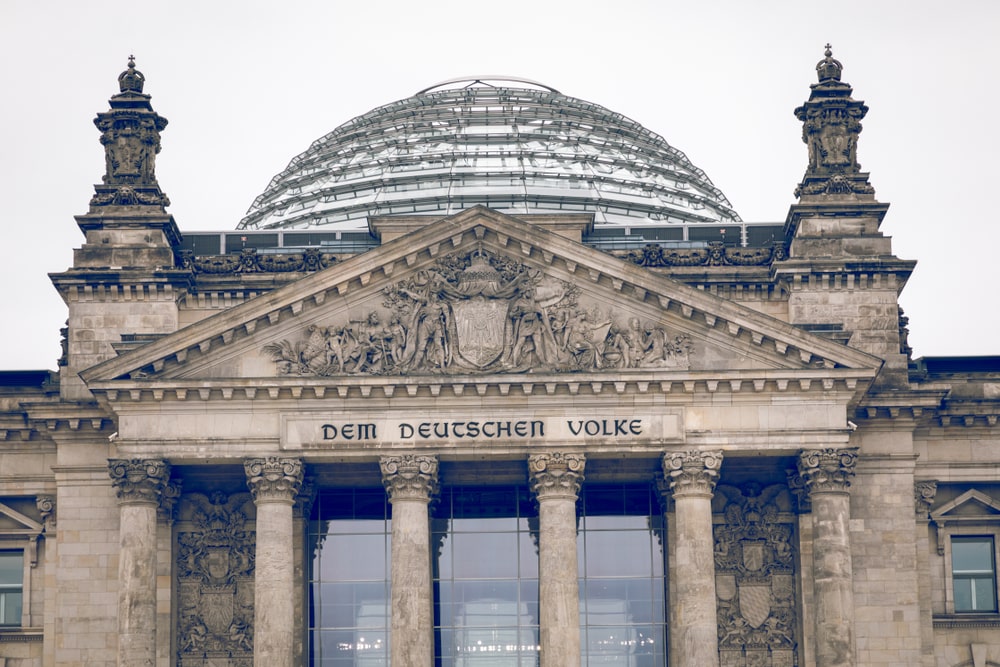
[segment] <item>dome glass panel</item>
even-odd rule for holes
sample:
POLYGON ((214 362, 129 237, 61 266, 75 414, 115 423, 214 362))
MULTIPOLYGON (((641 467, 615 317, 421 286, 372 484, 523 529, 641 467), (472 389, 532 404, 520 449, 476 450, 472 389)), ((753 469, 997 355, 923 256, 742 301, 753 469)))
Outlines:
POLYGON ((613 226, 740 222, 725 195, 682 153, 658 135, 618 113, 530 81, 495 78, 453 80, 373 110, 346 123, 316 141, 275 176, 239 224, 239 229, 309 228, 321 226, 330 230, 364 229, 368 216, 403 214, 448 215, 479 204, 513 215, 570 212, 593 212, 597 226, 613 226))

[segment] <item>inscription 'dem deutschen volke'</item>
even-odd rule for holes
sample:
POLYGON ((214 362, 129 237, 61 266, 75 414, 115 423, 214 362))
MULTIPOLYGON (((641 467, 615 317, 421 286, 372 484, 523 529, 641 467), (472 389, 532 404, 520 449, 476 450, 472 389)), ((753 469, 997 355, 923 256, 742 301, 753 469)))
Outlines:
MULTIPOLYGON (((413 440, 514 439, 538 439, 546 437, 547 420, 447 420, 430 422, 410 422, 402 421, 380 427, 376 422, 342 423, 325 423, 321 425, 321 439, 325 441, 365 441, 385 439, 413 440)), ((643 419, 629 418, 605 418, 601 419, 565 419, 558 430, 568 433, 575 437, 596 438, 617 438, 638 437, 643 435, 643 419)))

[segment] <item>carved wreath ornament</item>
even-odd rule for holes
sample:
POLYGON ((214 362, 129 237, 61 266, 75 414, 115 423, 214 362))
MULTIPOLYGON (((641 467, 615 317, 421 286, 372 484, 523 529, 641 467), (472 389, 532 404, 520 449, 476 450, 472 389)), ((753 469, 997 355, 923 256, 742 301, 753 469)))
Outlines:
POLYGON ((493 255, 480 248, 464 256, 447 255, 430 268, 383 290, 383 311, 372 310, 365 319, 327 327, 311 324, 300 341, 282 340, 262 348, 276 363, 279 375, 327 376, 349 374, 385 375, 565 371, 580 371, 607 368, 688 368, 691 342, 687 335, 673 335, 664 328, 632 317, 623 322, 596 307, 584 308, 579 303, 579 287, 566 282, 555 280, 508 258, 493 255))

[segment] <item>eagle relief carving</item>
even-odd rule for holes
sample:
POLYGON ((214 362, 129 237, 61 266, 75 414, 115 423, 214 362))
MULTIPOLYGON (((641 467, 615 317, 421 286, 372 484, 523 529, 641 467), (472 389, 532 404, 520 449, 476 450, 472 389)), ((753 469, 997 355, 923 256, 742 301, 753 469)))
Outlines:
POLYGON ((692 346, 689 336, 671 334, 664 327, 632 317, 623 322, 612 313, 581 305, 579 287, 567 282, 556 280, 511 259, 489 253, 480 247, 464 256, 448 255, 427 269, 383 289, 383 310, 371 310, 365 318, 327 326, 309 325, 300 341, 284 340, 264 346, 262 351, 276 362, 279 375, 329 376, 348 374, 375 375, 509 373, 594 370, 604 368, 666 368, 687 370, 692 346))

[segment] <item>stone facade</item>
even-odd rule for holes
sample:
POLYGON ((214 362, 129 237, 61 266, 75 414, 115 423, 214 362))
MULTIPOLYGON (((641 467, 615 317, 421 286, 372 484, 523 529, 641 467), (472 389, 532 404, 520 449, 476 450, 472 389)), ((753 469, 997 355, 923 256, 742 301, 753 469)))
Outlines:
POLYGON ((108 110, 97 117, 107 171, 79 225, 86 238, 67 271, 51 275, 69 310, 64 353, 57 372, 0 372, 0 595, 0 663, 7 667, 65 665, 250 666, 352 664, 435 665, 470 666, 491 654, 503 664, 573 667, 583 662, 741 667, 1000 666, 1000 611, 996 604, 1000 514, 1000 358, 911 358, 897 298, 915 263, 897 258, 878 228, 887 210, 856 160, 865 106, 841 80, 842 66, 827 50, 808 101, 798 109, 809 161, 780 241, 765 248, 712 244, 603 250, 588 242, 589 216, 508 215, 480 206, 453 215, 372 219, 373 250, 198 256, 183 250, 153 165, 167 121, 154 112, 132 61, 108 110), (640 575, 624 570, 638 552, 602 547, 602 530, 625 540, 625 527, 650 537, 651 565, 640 575), (515 593, 502 598, 500 545, 517 538, 515 593), (471 488, 519 498, 516 511, 460 502, 471 488), (448 560, 468 544, 483 544, 482 565, 448 560), (636 590, 649 597, 653 615, 639 619, 636 590), (625 596, 608 592, 627 576, 640 581, 625 596))

